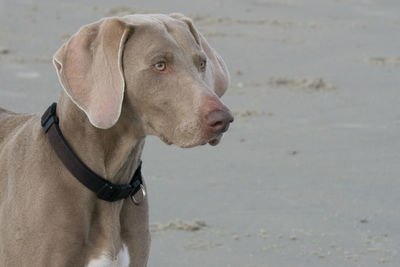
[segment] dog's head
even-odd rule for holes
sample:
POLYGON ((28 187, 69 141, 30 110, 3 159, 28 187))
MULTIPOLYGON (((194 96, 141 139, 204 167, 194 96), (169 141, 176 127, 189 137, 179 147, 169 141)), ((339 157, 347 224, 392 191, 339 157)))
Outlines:
POLYGON ((216 145, 233 120, 231 112, 219 99, 229 86, 229 73, 223 60, 210 46, 202 35, 197 30, 190 19, 180 14, 164 15, 132 15, 119 18, 107 18, 83 27, 65 44, 56 53, 53 60, 61 83, 66 93, 79 108, 84 111, 93 126, 103 129, 111 128, 120 120, 134 119, 140 122, 145 134, 158 135, 165 143, 188 147, 209 143, 216 145))

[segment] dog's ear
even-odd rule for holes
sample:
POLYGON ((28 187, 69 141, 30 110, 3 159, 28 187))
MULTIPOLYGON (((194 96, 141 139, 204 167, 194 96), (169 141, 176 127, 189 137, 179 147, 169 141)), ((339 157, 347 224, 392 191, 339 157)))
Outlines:
POLYGON ((209 45, 207 41, 204 37, 196 28, 193 23, 191 19, 181 14, 178 13, 174 13, 169 15, 173 18, 178 19, 184 22, 188 25, 189 29, 197 43, 202 47, 208 58, 207 63, 206 73, 206 77, 207 81, 212 88, 214 88, 215 93, 220 97, 223 95, 229 86, 230 80, 230 75, 225 63, 219 54, 209 45))
POLYGON ((91 123, 96 127, 103 129, 107 129, 111 127, 118 121, 121 111, 125 87, 125 83, 122 64, 122 57, 124 46, 132 28, 124 22, 116 18, 106 18, 95 23, 84 26, 63 45, 56 53, 53 58, 53 63, 56 68, 59 79, 65 91, 76 105, 85 112, 91 123))

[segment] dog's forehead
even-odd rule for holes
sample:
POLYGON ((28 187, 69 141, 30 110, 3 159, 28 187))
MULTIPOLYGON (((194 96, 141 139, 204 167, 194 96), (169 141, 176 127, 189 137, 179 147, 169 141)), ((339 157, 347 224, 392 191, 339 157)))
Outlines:
MULTIPOLYGON (((123 21, 133 26, 143 27, 144 30, 143 33, 151 34, 153 40, 152 44, 156 45, 156 40, 162 40, 163 45, 170 45, 175 46, 180 48, 184 48, 192 50, 201 50, 200 46, 197 43, 186 22, 183 21, 164 14, 137 14, 133 15, 130 15, 123 17, 123 21)), ((150 48, 154 45, 149 45, 150 48)))
POLYGON ((125 22, 134 26, 145 25, 152 25, 156 27, 159 26, 168 26, 175 27, 184 26, 185 24, 183 21, 179 20, 167 15, 161 14, 136 14, 132 15, 128 15, 122 18, 125 22))

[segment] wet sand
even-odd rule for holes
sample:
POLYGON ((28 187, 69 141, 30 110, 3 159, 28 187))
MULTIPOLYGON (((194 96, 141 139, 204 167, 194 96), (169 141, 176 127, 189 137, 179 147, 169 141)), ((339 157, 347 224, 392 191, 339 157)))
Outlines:
POLYGON ((103 17, 141 12, 162 13, 181 12, 192 17, 198 27, 227 62, 232 78, 232 86, 222 99, 235 113, 235 122, 217 147, 207 146, 186 150, 164 144, 155 137, 149 137, 145 148, 143 168, 148 187, 151 213, 152 245, 149 266, 354 266, 400 266, 400 33, 400 3, 396 0, 340 0, 324 1, 310 0, 198 1, 98 1, 94 4, 88 1, 43 1, 36 3, 30 1, 0 2, 0 106, 19 112, 41 112, 60 95, 61 89, 51 62, 51 56, 65 40, 81 26, 103 17))

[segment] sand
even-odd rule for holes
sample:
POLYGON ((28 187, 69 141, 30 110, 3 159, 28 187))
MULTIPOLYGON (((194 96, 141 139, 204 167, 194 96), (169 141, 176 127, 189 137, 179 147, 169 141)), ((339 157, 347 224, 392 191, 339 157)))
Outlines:
POLYGON ((148 187, 152 232, 152 245, 149 266, 219 266, 400 266, 400 48, 400 4, 398 0, 328 0, 170 1, 73 1, 30 1, 0 2, 0 106, 20 112, 41 112, 60 95, 61 89, 50 61, 52 55, 64 41, 82 25, 106 16, 142 12, 181 12, 191 16, 210 42, 221 54, 229 66, 233 83, 223 99, 236 115, 235 122, 217 147, 207 146, 186 150, 164 144, 156 138, 149 137, 144 151, 143 170, 148 187))

